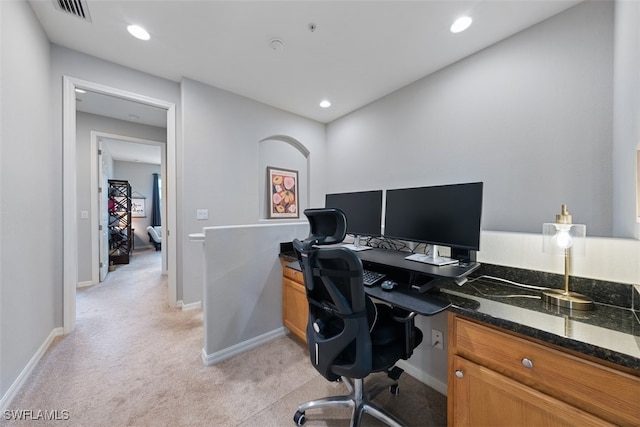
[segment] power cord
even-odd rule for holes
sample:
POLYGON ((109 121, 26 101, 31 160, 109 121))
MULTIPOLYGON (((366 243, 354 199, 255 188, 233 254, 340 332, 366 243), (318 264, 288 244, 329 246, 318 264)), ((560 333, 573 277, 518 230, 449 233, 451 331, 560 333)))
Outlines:
POLYGON ((476 281, 482 279, 488 279, 509 284, 513 286, 519 287, 525 289, 536 290, 540 290, 540 291, 549 289, 550 288, 531 285, 524 284, 506 279, 501 278, 493 276, 486 275, 482 275, 468 280, 467 283, 471 285, 476 291, 485 297, 498 298, 522 298, 537 299, 541 299, 541 295, 520 295, 516 294, 502 295, 497 295, 487 294, 471 284, 476 281))

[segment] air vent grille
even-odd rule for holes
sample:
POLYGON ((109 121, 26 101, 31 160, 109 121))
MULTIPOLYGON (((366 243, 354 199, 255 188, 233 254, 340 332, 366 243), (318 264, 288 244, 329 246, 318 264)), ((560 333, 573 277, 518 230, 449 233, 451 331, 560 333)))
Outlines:
POLYGON ((54 4, 58 10, 71 14, 77 17, 87 21, 92 22, 91 21, 86 1, 82 0, 53 0, 54 4))

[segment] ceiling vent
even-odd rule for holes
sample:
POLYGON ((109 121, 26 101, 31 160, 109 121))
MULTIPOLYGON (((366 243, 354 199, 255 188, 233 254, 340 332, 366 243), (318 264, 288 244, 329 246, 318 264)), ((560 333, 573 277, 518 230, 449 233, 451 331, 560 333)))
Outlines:
POLYGON ((88 7, 85 0, 53 0, 55 7, 59 10, 75 16, 86 21, 91 22, 88 7))

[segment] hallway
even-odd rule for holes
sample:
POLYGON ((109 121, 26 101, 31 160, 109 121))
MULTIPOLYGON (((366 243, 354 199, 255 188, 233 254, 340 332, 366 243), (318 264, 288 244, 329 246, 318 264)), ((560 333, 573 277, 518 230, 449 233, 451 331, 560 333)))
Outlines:
MULTIPOLYGON (((12 421, 7 425, 142 426, 291 426, 297 404, 309 399, 344 392, 342 384, 329 383, 312 368, 304 346, 286 336, 213 366, 204 366, 201 359, 202 343, 202 312, 170 309, 167 301, 166 278, 160 275, 160 252, 150 251, 136 252, 129 265, 121 265, 101 284, 78 291, 77 329, 73 334, 56 339, 7 410, 18 411, 56 411, 61 421, 12 421)), ((401 396, 382 393, 378 401, 413 426, 446 425, 446 398, 405 374, 401 380, 401 396)), ((347 408, 308 414, 307 426, 347 426, 349 413, 347 408)), ((363 425, 380 425, 375 419, 365 417, 363 425)))

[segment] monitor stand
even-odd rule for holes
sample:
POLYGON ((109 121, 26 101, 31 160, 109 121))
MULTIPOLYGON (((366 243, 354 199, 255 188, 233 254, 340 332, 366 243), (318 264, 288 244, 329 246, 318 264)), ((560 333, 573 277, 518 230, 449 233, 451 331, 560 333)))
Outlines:
POLYGON ((432 265, 441 266, 454 264, 458 263, 459 260, 445 257, 441 257, 437 255, 438 251, 438 245, 427 245, 427 252, 429 252, 429 255, 423 254, 413 254, 405 257, 405 259, 432 265))
POLYGON ((353 251, 360 251, 372 249, 372 247, 368 246, 361 246, 360 243, 360 235, 356 235, 355 239, 353 244, 346 244, 342 246, 353 251))

